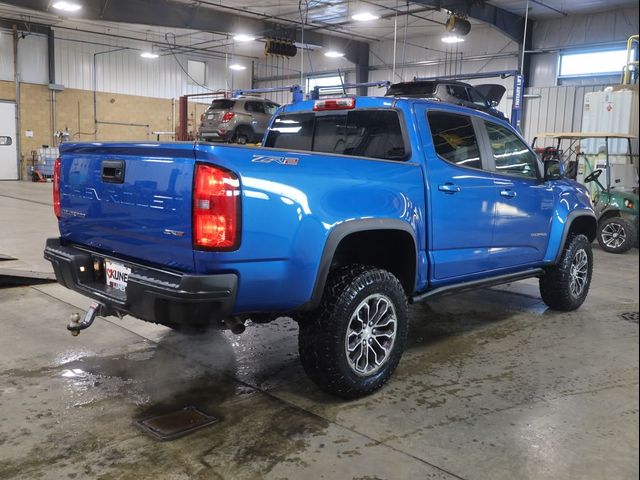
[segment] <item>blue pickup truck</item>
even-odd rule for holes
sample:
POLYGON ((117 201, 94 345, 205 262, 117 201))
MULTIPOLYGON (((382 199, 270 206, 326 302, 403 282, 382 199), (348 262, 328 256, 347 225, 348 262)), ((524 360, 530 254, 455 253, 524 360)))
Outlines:
POLYGON ((91 324, 95 315, 130 315, 179 330, 199 331, 208 328, 227 328, 240 334, 249 318, 256 324, 288 315, 299 322, 299 354, 306 373, 323 389, 344 398, 363 396, 381 387, 393 373, 405 348, 408 331, 408 304, 470 289, 538 277, 542 299, 550 308, 564 311, 579 308, 588 293, 592 272, 591 243, 596 235, 596 220, 586 188, 562 177, 558 162, 541 162, 509 123, 479 111, 435 101, 409 98, 344 97, 301 102, 279 108, 259 148, 201 143, 68 143, 61 146, 54 179, 54 208, 59 221, 60 237, 47 240, 44 256, 52 263, 58 282, 95 300, 84 318, 74 317, 68 327, 74 335, 91 324))

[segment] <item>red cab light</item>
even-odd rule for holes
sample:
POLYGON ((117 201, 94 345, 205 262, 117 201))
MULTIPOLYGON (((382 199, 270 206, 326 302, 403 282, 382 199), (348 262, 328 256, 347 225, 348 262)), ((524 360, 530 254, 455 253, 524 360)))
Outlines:
POLYGON ((339 98, 335 99, 327 99, 317 100, 314 102, 313 111, 339 110, 346 110, 355 108, 355 98, 339 98))
POLYGON ((234 112, 229 111, 224 114, 221 120, 222 123, 228 122, 234 118, 235 114, 234 112))
POLYGON ((196 164, 193 197, 193 242, 195 247, 206 249, 221 250, 231 250, 238 247, 240 236, 240 191, 239 180, 235 174, 227 170, 209 165, 196 164))
POLYGON ((54 212, 57 218, 61 217, 60 191, 61 158, 57 158, 54 163, 53 180, 53 202, 54 212))

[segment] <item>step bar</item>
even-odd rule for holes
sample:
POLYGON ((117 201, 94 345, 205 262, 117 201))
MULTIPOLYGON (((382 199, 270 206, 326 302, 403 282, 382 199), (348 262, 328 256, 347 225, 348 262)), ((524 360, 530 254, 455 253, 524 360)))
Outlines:
POLYGON ((465 291, 494 286, 530 278, 540 277, 545 274, 545 270, 541 268, 531 269, 531 270, 475 280, 439 287, 413 296, 409 298, 409 303, 417 303, 426 300, 442 296, 460 293, 465 291))

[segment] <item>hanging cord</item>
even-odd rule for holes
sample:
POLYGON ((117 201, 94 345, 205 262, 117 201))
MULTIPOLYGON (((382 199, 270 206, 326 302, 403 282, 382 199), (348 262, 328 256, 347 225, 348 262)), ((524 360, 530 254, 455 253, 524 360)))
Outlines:
POLYGON ((300 61, 300 87, 303 88, 304 78, 304 51, 305 45, 304 40, 305 26, 308 20, 308 16, 309 6, 308 0, 304 0, 305 7, 303 12, 303 0, 299 0, 298 5, 298 9, 300 17, 301 27, 301 47, 300 52, 301 56, 300 61))
POLYGON ((407 0, 406 7, 407 13, 405 16, 405 22, 403 38, 403 46, 402 63, 401 76, 403 82, 404 80, 404 74, 406 57, 407 35, 408 26, 409 18, 409 3, 407 0))
MULTIPOLYGON (((178 58, 174 50, 176 46, 176 38, 174 32, 167 32, 164 36, 166 44, 167 44, 174 59, 180 68, 185 74, 194 84, 199 86, 211 92, 218 91, 200 83, 193 78, 184 67, 178 58), (173 40, 169 40, 170 37, 173 40)), ((225 62, 227 62, 227 56, 225 52, 225 62)))
POLYGON ((396 68, 396 63, 397 41, 397 30, 398 8, 398 0, 396 0, 396 6, 394 20, 394 26, 393 49, 393 56, 392 75, 391 82, 395 82, 396 68))

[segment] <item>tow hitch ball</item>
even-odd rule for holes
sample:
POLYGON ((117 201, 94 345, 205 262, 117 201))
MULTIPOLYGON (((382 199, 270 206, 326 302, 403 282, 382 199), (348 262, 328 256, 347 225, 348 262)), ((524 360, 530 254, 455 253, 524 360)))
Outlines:
POLYGON ((79 335, 80 331, 85 329, 92 325, 93 322, 98 315, 106 315, 106 306, 98 302, 93 302, 85 314, 82 320, 79 313, 72 313, 70 317, 70 322, 67 327, 73 337, 79 335))

